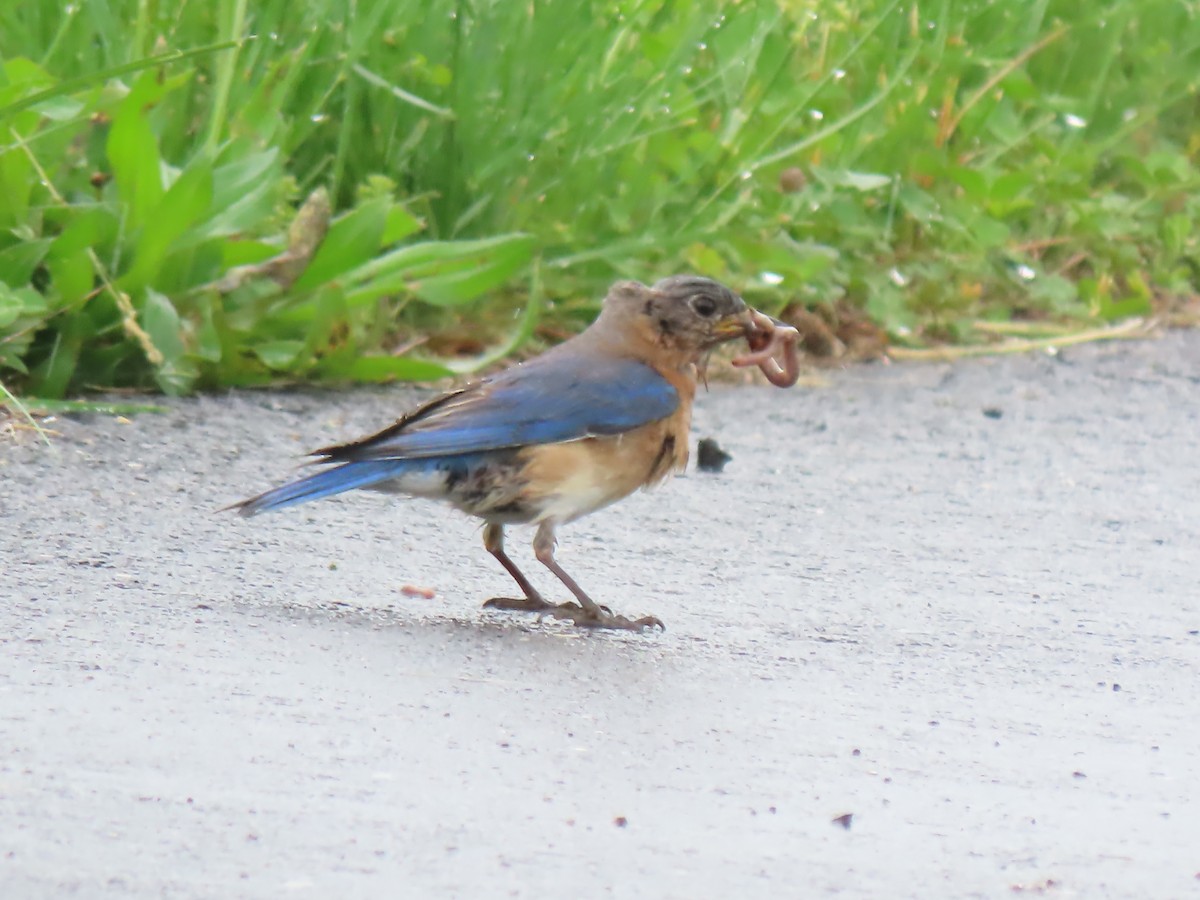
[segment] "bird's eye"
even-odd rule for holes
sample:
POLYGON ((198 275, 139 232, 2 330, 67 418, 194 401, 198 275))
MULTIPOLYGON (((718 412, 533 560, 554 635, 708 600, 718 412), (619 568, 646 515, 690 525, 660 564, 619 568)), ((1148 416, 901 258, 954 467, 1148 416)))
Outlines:
POLYGON ((692 309, 699 315, 706 318, 715 314, 717 310, 717 304, 713 299, 702 295, 692 299, 691 305, 692 309))

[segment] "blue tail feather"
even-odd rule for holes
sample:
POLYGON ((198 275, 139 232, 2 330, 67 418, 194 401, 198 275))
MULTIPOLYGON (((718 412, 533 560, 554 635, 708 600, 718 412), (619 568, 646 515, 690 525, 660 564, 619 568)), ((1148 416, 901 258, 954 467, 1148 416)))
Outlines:
POLYGON ((425 467, 436 460, 385 460, 354 462, 323 471, 281 486, 234 505, 242 516, 249 516, 327 497, 354 489, 369 487, 380 482, 397 477, 415 469, 425 467))

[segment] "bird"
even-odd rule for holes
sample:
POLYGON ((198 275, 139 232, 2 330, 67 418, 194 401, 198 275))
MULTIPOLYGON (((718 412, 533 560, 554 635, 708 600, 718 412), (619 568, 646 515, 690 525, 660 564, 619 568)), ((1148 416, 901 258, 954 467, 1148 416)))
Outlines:
POLYGON ((523 596, 489 598, 484 608, 537 613, 587 628, 639 630, 665 627, 655 615, 628 618, 593 600, 554 558, 559 528, 644 488, 651 488, 686 467, 692 403, 712 349, 753 331, 756 312, 736 293, 716 280, 696 275, 675 275, 648 286, 636 281, 618 281, 609 288, 596 319, 582 332, 539 355, 423 403, 381 431, 360 440, 321 448, 311 454, 325 469, 229 506, 246 517, 360 489, 442 500, 483 521, 483 545, 515 581, 523 596), (573 595, 574 601, 548 602, 505 552, 505 527, 534 524, 533 554, 573 595))

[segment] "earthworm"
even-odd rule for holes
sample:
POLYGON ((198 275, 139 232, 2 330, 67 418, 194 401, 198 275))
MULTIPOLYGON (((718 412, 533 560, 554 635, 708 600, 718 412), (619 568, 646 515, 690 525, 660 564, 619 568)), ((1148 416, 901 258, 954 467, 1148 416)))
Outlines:
POLYGON ((752 310, 752 322, 746 336, 751 352, 734 358, 731 363, 736 367, 747 367, 756 364, 770 383, 779 387, 789 387, 795 384, 799 377, 799 359, 798 344, 800 336, 798 330, 792 326, 756 310, 752 310))

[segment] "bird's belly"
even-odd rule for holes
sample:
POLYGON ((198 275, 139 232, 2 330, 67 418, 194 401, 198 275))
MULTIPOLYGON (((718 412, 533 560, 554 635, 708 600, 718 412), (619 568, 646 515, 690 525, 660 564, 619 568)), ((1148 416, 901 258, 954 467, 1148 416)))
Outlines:
POLYGON ((447 501, 467 513, 492 521, 516 524, 534 520, 538 512, 523 501, 521 491, 524 484, 521 472, 523 465, 512 449, 414 461, 410 470, 398 473, 395 477, 372 486, 372 490, 447 501))
POLYGON ((618 479, 613 479, 585 465, 556 483, 551 490, 547 490, 549 485, 539 484, 537 493, 542 495, 530 505, 537 509, 536 516, 537 521, 549 519, 559 522, 569 522, 609 505, 637 489, 641 483, 624 484, 618 479))

